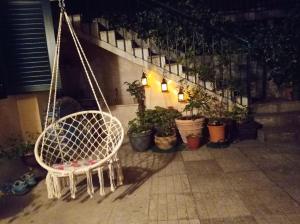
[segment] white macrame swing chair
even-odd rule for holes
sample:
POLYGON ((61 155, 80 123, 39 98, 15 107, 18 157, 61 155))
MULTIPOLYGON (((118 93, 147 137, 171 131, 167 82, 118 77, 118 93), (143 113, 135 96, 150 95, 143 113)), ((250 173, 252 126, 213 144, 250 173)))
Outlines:
POLYGON ((75 199, 77 177, 81 176, 86 177, 87 183, 87 192, 92 197, 94 193, 94 188, 92 180, 92 173, 98 173, 100 189, 100 195, 105 195, 103 172, 107 167, 110 181, 110 187, 111 191, 115 191, 115 177, 117 177, 117 185, 122 185, 123 179, 122 168, 117 153, 122 143, 124 136, 124 131, 119 120, 112 116, 111 112, 80 43, 64 8, 64 1, 59 1, 61 10, 59 20, 56 48, 55 48, 53 68, 44 130, 37 139, 34 150, 36 159, 39 164, 48 171, 46 178, 46 182, 48 193, 48 198, 60 198, 65 187, 69 186, 71 197, 75 199), (59 63, 62 23, 64 18, 69 29, 83 67, 86 76, 99 110, 92 110, 77 112, 55 120, 55 110, 59 68, 59 63), (107 112, 104 112, 98 99, 102 99, 107 112))

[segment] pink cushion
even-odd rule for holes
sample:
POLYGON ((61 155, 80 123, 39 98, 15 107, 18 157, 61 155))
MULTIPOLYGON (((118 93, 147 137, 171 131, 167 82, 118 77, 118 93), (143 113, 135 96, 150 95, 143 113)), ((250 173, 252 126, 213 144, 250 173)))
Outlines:
POLYGON ((87 167, 96 163, 97 163, 97 160, 87 159, 86 160, 82 160, 67 162, 59 164, 54 164, 53 163, 52 168, 62 170, 74 170, 72 169, 87 167))

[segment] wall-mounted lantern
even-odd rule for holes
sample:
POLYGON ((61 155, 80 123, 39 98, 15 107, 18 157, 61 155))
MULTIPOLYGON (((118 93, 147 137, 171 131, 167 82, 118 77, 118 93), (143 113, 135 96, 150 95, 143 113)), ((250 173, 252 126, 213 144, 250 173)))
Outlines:
POLYGON ((145 72, 144 71, 141 78, 141 82, 143 86, 148 86, 148 83, 147 76, 145 72))
POLYGON ((168 92, 168 88, 167 81, 166 82, 165 78, 163 78, 161 84, 161 88, 162 92, 168 92))
POLYGON ((178 94, 178 102, 184 102, 184 94, 183 87, 180 87, 178 94))

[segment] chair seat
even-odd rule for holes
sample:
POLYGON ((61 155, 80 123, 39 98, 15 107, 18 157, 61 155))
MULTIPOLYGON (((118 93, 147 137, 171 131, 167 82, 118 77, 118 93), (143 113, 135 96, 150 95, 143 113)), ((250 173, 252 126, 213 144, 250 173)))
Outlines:
POLYGON ((95 164, 99 161, 97 160, 89 159, 85 159, 83 160, 76 160, 69 162, 61 163, 57 164, 53 164, 52 167, 53 168, 55 169, 69 171, 73 170, 77 168, 81 168, 88 167, 91 165, 95 164))

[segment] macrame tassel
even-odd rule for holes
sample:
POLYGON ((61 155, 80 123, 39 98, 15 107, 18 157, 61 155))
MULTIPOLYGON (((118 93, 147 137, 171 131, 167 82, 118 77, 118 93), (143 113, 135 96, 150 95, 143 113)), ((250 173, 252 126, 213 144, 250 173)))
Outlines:
POLYGON ((92 174, 90 170, 88 170, 86 171, 87 185, 87 191, 91 198, 93 197, 94 192, 94 188, 92 178, 92 174))
POLYGON ((53 199, 55 195, 54 185, 52 175, 51 176, 50 172, 48 172, 46 178, 46 184, 47 188, 48 196, 49 199, 53 199))
POLYGON ((103 171, 103 167, 100 167, 97 169, 98 173, 99 183, 100 186, 99 193, 102 197, 103 196, 105 195, 104 180, 103 171))
POLYGON ((74 173, 72 172, 70 172, 69 175, 69 183, 71 198, 75 199, 75 194, 77 189, 76 188, 76 182, 74 177, 74 173))
POLYGON ((117 186, 119 186, 123 185, 124 178, 122 169, 121 164, 117 156, 115 157, 115 161, 117 168, 116 166, 117 174, 117 186))
POLYGON ((112 161, 110 161, 109 164, 109 175, 110 179, 111 191, 113 192, 115 191, 114 176, 114 171, 112 161))
POLYGON ((61 187, 60 178, 55 175, 51 174, 53 180, 53 184, 54 188, 55 197, 59 199, 60 197, 61 199, 61 187))
POLYGON ((60 198, 61 196, 61 187, 60 183, 59 178, 50 172, 49 171, 46 177, 46 183, 48 194, 48 198, 51 199, 56 198, 60 198))

